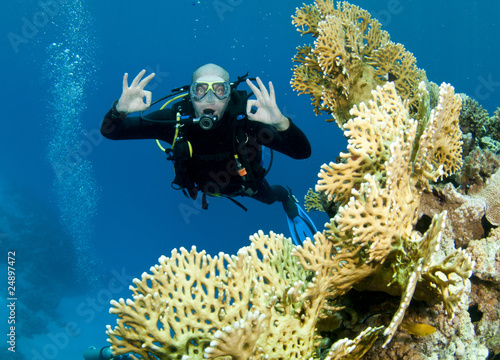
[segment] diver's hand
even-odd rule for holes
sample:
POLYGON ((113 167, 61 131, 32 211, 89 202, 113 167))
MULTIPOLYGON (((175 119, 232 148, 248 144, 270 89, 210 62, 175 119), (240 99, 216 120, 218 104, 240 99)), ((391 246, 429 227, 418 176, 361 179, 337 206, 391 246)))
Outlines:
POLYGON ((147 110, 151 103, 152 93, 143 89, 155 75, 155 72, 142 79, 147 70, 142 70, 134 79, 129 88, 128 83, 128 73, 125 73, 123 79, 123 89, 122 94, 116 106, 116 108, 119 112, 128 113, 139 111, 147 110))
POLYGON ((257 88, 248 78, 246 81, 248 85, 253 92, 257 99, 258 100, 248 100, 246 112, 249 119, 267 124, 273 125, 278 131, 285 131, 290 125, 289 120, 280 111, 276 103, 275 92, 271 81, 269 84, 269 93, 259 77, 255 78, 260 88, 257 88), (252 114, 252 107, 256 107, 256 111, 252 114))

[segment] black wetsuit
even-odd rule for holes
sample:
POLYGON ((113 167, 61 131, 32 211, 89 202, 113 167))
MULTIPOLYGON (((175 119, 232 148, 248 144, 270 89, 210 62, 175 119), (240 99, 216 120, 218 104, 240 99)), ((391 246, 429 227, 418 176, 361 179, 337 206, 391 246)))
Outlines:
MULTIPOLYGON (((262 145, 282 153, 296 159, 304 159, 309 157, 311 153, 310 143, 302 131, 290 120, 290 127, 284 131, 277 131, 273 126, 250 120, 243 114, 236 114, 231 109, 235 107, 231 100, 222 119, 211 130, 204 130, 197 124, 186 124, 182 129, 183 137, 191 143, 193 156, 184 162, 187 180, 187 190, 193 198, 199 190, 206 194, 222 194, 232 198, 237 195, 248 196, 267 204, 279 201, 285 203, 289 197, 288 191, 280 185, 270 186, 264 178, 265 171, 260 164, 262 154, 261 149, 262 145), (244 180, 235 170, 234 148, 249 174, 244 180), (234 126, 240 127, 239 135, 244 134, 245 139, 235 143, 234 140, 236 131, 232 131, 234 126)), ((105 115, 101 128, 102 135, 109 139, 117 140, 140 139, 159 139, 171 144, 175 134, 175 128, 172 122, 175 118, 175 112, 171 109, 160 110, 147 115, 147 119, 120 115, 116 110, 116 101, 114 107, 105 115)), ((193 114, 192 106, 189 102, 187 112, 193 114)))

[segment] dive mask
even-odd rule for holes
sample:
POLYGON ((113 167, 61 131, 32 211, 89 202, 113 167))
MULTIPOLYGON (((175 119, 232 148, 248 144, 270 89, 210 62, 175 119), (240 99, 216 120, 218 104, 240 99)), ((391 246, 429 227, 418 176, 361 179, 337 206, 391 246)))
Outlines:
POLYGON ((214 95, 220 100, 226 99, 230 95, 231 89, 230 83, 226 81, 218 81, 210 82, 198 81, 192 83, 190 87, 190 95, 192 99, 196 101, 200 101, 208 95, 207 101, 212 101, 214 95))

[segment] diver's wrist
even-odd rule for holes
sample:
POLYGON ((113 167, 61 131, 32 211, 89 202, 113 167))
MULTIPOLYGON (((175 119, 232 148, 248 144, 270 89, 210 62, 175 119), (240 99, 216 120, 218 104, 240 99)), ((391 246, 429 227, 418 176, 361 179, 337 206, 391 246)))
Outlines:
POLYGON ((280 131, 286 131, 290 126, 290 120, 286 117, 283 114, 280 122, 274 125, 277 130, 280 131))
POLYGON ((119 118, 123 118, 127 116, 128 114, 127 112, 121 111, 117 108, 117 105, 119 101, 120 100, 116 100, 113 104, 112 108, 111 109, 111 115, 114 117, 119 118))

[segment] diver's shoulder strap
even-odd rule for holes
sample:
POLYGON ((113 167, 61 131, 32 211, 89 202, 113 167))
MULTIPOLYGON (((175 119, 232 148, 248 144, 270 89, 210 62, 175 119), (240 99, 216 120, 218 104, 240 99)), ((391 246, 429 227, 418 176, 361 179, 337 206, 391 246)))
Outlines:
POLYGON ((183 99, 177 102, 172 105, 172 111, 175 115, 175 113, 180 113, 183 115, 189 115, 194 113, 194 109, 190 99, 188 95, 186 95, 183 99))
POLYGON ((234 118, 246 114, 247 101, 249 97, 252 93, 250 95, 244 90, 233 90, 231 94, 231 102, 228 107, 228 111, 231 118, 234 118))

